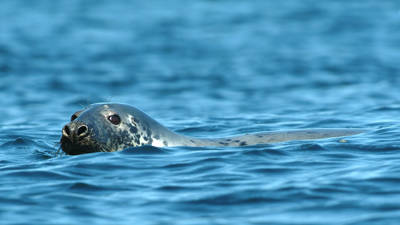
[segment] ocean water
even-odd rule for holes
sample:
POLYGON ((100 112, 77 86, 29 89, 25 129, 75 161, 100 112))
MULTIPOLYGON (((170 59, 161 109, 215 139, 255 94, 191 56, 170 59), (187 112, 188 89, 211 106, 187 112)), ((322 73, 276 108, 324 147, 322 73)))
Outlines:
POLYGON ((45 0, 37 1, 3 0, 0 6, 0 224, 256 224, 399 224, 400 218, 400 4, 397 0, 299 1, 177 1, 111 1, 45 0), (120 152, 87 154, 75 156, 56 155, 62 128, 74 112, 94 102, 123 102, 139 108, 170 129, 182 134, 200 137, 222 137, 253 132, 310 128, 364 128, 367 132, 352 137, 290 142, 233 148, 219 147, 130 148, 120 152))

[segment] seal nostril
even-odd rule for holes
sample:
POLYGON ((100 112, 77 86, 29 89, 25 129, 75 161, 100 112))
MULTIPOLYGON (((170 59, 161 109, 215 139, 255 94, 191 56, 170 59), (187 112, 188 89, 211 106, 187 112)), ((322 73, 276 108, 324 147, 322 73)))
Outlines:
POLYGON ((77 135, 80 136, 82 136, 86 134, 88 130, 87 126, 86 125, 82 125, 78 128, 77 133, 77 135))
POLYGON ((68 126, 66 126, 68 125, 64 126, 64 130, 67 135, 70 136, 70 130, 68 126))

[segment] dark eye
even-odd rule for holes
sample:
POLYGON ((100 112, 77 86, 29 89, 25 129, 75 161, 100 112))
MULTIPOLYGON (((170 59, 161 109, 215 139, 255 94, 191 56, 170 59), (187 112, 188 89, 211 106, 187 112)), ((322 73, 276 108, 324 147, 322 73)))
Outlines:
POLYGON ((121 120, 119 116, 115 114, 113 115, 107 117, 109 118, 107 118, 112 124, 117 125, 121 122, 121 120))
POLYGON ((77 117, 76 113, 75 115, 74 113, 71 117, 71 121, 75 120, 77 117))
POLYGON ((71 117, 71 121, 73 121, 81 114, 83 110, 79 111, 78 111, 74 113, 71 117))

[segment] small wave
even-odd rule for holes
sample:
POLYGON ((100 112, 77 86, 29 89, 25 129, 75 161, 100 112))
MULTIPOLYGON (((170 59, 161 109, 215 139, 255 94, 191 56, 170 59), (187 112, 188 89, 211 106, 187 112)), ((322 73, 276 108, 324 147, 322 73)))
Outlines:
POLYGON ((289 173, 297 171, 297 169, 289 168, 279 167, 273 168, 275 167, 269 167, 265 168, 259 168, 250 170, 247 172, 254 173, 273 175, 277 175, 289 173))
POLYGON ((240 149, 242 155, 255 156, 270 156, 268 155, 277 156, 288 156, 289 154, 285 150, 268 148, 263 148, 257 149, 259 148, 253 148, 255 149, 245 150, 241 151, 240 149))
POLYGON ((0 147, 24 147, 24 146, 28 147, 36 145, 36 143, 33 139, 33 138, 28 137, 24 136, 21 136, 14 139, 15 140, 8 141, 2 144, 0 147))
POLYGON ((86 182, 75 182, 71 184, 70 184, 68 188, 68 190, 75 191, 91 191, 89 192, 96 191, 100 191, 109 190, 108 188, 98 185, 90 184, 86 182))
POLYGON ((28 170, 25 168, 20 168, 19 170, 15 171, 16 170, 5 172, 1 172, 2 177, 3 176, 7 176, 17 178, 15 177, 23 178, 28 180, 32 179, 41 180, 67 180, 74 179, 73 177, 64 173, 52 171, 34 169, 36 170, 28 170))
POLYGON ((148 145, 143 145, 145 146, 133 147, 127 148, 122 151, 118 152, 121 154, 129 155, 144 154, 160 154, 168 152, 165 149, 148 145))

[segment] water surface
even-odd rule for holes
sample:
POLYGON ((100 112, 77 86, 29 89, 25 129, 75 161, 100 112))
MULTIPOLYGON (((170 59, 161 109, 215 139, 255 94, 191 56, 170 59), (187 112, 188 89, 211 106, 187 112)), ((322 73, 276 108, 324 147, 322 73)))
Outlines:
POLYGON ((400 218, 400 131, 399 127, 400 105, 400 51, 400 4, 396 1, 235 1, 198 1, 194 2, 172 1, 0 1, 0 113, 0 224, 318 224, 397 224, 400 218), (354 137, 292 142, 234 148, 162 148, 140 147, 112 153, 98 153, 75 156, 56 156, 61 129, 73 113, 91 103, 104 101, 121 102, 134 105, 174 131, 198 137, 220 137, 252 132, 310 128, 362 128, 368 131, 354 137))

